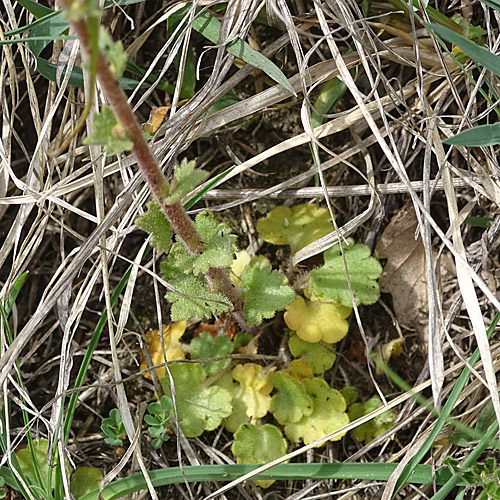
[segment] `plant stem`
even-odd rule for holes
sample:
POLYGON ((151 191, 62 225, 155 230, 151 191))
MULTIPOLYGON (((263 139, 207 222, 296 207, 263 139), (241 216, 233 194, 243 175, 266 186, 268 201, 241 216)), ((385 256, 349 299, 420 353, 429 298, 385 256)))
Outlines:
MULTIPOLYGON (((158 203, 162 206, 164 197, 168 191, 168 184, 142 133, 141 129, 128 102, 125 94, 111 70, 103 54, 99 51, 97 59, 97 79, 118 121, 124 128, 128 138, 133 144, 132 152, 136 159, 139 167, 158 203)), ((69 22, 80 42, 81 47, 87 60, 90 58, 91 48, 91 41, 87 19, 69 22)), ((68 3, 64 0, 58 0, 63 9, 68 7, 68 3)))
MULTIPOLYGON (((147 142, 128 102, 127 97, 102 53, 98 50, 96 75, 99 83, 118 121, 125 131, 128 139, 133 143, 132 152, 136 159, 138 167, 147 182, 154 197, 169 221, 177 237, 192 255, 201 253, 204 249, 205 245, 199 233, 185 210, 179 202, 168 206, 164 200, 168 192, 169 185, 158 164, 147 142)), ((232 283, 228 276, 222 269, 210 268, 205 275, 210 286, 228 298, 234 305, 234 312, 240 326, 248 328, 243 318, 243 305, 241 293, 232 283)), ((86 59, 89 60, 91 55, 91 37, 87 18, 69 22, 80 42, 80 45, 86 59)), ((59 0, 59 4, 63 9, 67 9, 71 6, 72 0, 59 0)))
POLYGON ((200 235, 186 211, 180 203, 176 203, 171 205, 166 205, 162 199, 159 203, 163 210, 177 236, 185 246, 188 251, 193 255, 201 253, 205 247, 200 235))

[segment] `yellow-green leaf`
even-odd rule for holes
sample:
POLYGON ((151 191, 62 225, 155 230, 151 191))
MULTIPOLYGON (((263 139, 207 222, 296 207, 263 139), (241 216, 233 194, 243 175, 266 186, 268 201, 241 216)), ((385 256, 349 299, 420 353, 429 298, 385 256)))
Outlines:
POLYGON ((260 219, 257 223, 257 229, 261 238, 268 242, 279 245, 289 245, 293 253, 328 234, 334 230, 330 212, 324 208, 319 208, 314 205, 306 204, 290 207, 279 206, 270 211, 266 218, 260 219))

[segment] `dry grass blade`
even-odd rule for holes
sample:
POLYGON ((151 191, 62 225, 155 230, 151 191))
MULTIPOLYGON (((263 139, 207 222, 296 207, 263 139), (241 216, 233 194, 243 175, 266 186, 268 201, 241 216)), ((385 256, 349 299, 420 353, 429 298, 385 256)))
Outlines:
MULTIPOLYGON (((494 374, 498 367, 498 342, 486 338, 485 324, 497 308, 500 184, 498 178, 498 147, 444 149, 441 140, 467 127, 492 121, 492 112, 498 114, 497 77, 463 59, 465 71, 424 29, 418 18, 442 12, 447 25, 459 11, 471 37, 482 24, 491 51, 498 49, 497 25, 500 15, 482 4, 450 6, 440 0, 411 14, 395 8, 392 1, 358 3, 351 0, 240 0, 226 3, 171 1, 162 10, 146 2, 128 3, 105 9, 103 18, 114 40, 122 41, 131 63, 126 78, 137 78, 137 88, 126 92, 138 118, 144 122, 153 108, 171 106, 169 114, 149 142, 165 174, 185 156, 215 177, 234 166, 190 211, 193 216, 209 207, 217 219, 228 223, 251 254, 265 255, 300 293, 310 271, 322 265, 321 253, 350 235, 374 249, 394 215, 409 202, 414 206, 423 243, 418 258, 402 269, 424 278, 424 305, 415 316, 426 324, 409 324, 398 313, 397 293, 405 294, 406 281, 375 305, 358 307, 344 343, 336 344, 336 363, 325 378, 330 388, 356 385, 364 402, 377 391, 385 406, 305 446, 295 444, 292 452, 219 489, 209 481, 156 488, 148 484, 150 498, 176 497, 246 499, 273 496, 294 499, 331 494, 333 488, 345 498, 392 497, 400 474, 432 430, 436 413, 413 402, 415 393, 431 388, 436 406, 446 401, 476 341, 483 361, 470 369, 472 375, 457 401, 452 415, 474 429, 490 396, 500 421, 500 402, 494 374), (241 484, 260 472, 300 456, 299 461, 368 461, 401 462, 387 483, 317 481, 277 483, 266 494, 253 483, 241 484), (329 207, 336 229, 289 257, 288 248, 261 242, 257 222, 278 205, 292 207, 300 202, 329 207), (367 367, 366 352, 380 349, 397 337, 405 340, 404 353, 389 362, 415 388, 401 394, 386 378, 367 367), (404 403, 395 426, 362 446, 349 435, 337 443, 329 441, 404 403), (287 77, 293 92, 226 50, 239 38, 287 77), (215 43, 197 31, 196 17, 201 13, 217 23, 221 34, 215 43), (317 112, 324 86, 337 82, 345 86, 328 111, 317 112), (191 77, 190 98, 184 101, 184 82, 191 77), (428 340, 418 335, 428 327, 428 340)), ((183 436, 177 407, 189 398, 178 399, 170 417, 169 440, 156 449, 143 417, 148 403, 161 397, 162 385, 143 376, 154 367, 140 370, 139 347, 148 329, 160 330, 171 312, 162 295, 176 290, 161 276, 162 255, 143 263, 147 237, 134 224, 151 195, 138 174, 133 156, 106 157, 100 146, 85 146, 81 137, 72 138, 66 153, 52 154, 74 128, 91 93, 87 82, 80 88, 69 85, 72 68, 81 65, 78 43, 56 39, 43 53, 59 81, 45 81, 34 62, 27 39, 20 44, 0 46, 0 299, 4 305, 20 273, 30 270, 7 325, 0 320, 0 381, 6 449, 1 461, 27 486, 16 470, 12 455, 26 443, 29 431, 56 444, 60 456, 70 456, 72 466, 95 465, 106 473, 100 488, 120 477, 175 466, 235 463, 240 458, 230 450, 234 439, 222 422, 218 430, 193 439, 183 436), (90 344, 95 349, 67 444, 62 428, 75 371, 90 344), (104 446, 99 423, 114 408, 119 407, 128 438, 120 461, 113 448, 104 446), (112 302, 114 288, 126 272, 129 277, 112 302), (24 384, 13 377, 16 362, 20 367, 24 384), (103 310, 108 320, 96 336, 103 310), (13 331, 13 342, 8 341, 7 326, 13 331)), ((245 352, 204 359, 231 362, 223 376, 229 376, 237 363, 253 363, 277 371, 289 366, 291 357, 281 312, 273 322, 266 322, 245 352)), ((427 461, 441 467, 447 455, 459 458, 470 449, 446 427, 427 461)), ((1 36, 35 20, 19 3, 3 1, 1 36)), ((213 324, 199 326, 196 318, 187 323, 186 342, 205 329, 229 336, 233 325, 222 317, 213 324)), ((432 496, 432 486, 396 493, 416 499, 432 496)), ((58 495, 71 497, 71 475, 63 471, 58 495)), ((385 256, 405 254, 394 236, 385 256)), ((164 365, 178 367, 181 360, 167 361, 168 350, 163 344, 164 365)), ((219 376, 209 376, 203 384, 216 385, 219 376)), ((251 422, 263 425, 274 417, 268 416, 251 422)), ((413 239, 413 229, 398 236, 413 239)))

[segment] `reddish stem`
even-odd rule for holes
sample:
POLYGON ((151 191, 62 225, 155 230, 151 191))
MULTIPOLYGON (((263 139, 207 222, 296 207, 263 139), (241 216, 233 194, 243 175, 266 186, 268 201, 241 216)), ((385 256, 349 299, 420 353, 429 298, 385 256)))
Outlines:
MULTIPOLYGON (((203 251, 205 246, 197 229, 180 203, 166 206, 164 199, 168 191, 168 183, 144 137, 141 128, 134 115, 125 94, 111 70, 109 65, 103 54, 99 51, 98 56, 96 77, 118 121, 124 128, 128 138, 133 144, 132 150, 142 174, 146 180, 154 197, 164 212, 177 236, 191 254, 197 254, 203 251)), ((239 322, 243 322, 243 305, 241 293, 232 283, 228 276, 222 269, 210 268, 205 275, 211 287, 223 294, 234 304, 235 312, 239 322)), ((79 40, 85 56, 89 60, 91 49, 91 41, 87 19, 69 22, 79 40)), ((58 0, 62 8, 67 9, 72 1, 58 0)))

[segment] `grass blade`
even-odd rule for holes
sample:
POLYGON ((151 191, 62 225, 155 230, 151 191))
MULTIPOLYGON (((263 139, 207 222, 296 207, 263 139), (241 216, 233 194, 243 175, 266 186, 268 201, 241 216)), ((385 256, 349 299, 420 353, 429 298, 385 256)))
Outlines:
POLYGON ((204 195, 206 193, 216 185, 218 185, 220 181, 226 177, 235 167, 237 166, 233 165, 211 180, 194 196, 189 201, 184 204, 184 209, 188 210, 194 206, 204 195))
POLYGON ((500 123, 478 126, 461 132, 443 141, 444 144, 451 145, 455 145, 471 147, 491 146, 500 144, 500 123))
MULTIPOLYGON (((499 423, 495 420, 493 424, 488 431, 479 442, 471 451, 467 458, 464 461, 461 466, 462 470, 467 470, 475 464, 481 455, 487 448, 494 439, 499 429, 499 423)), ((431 496, 431 500, 446 500, 451 492, 462 480, 461 474, 454 474, 432 498, 431 496)))
MULTIPOLYGON (((229 53, 241 59, 245 62, 261 70, 278 83, 295 95, 295 91, 282 71, 271 61, 265 56, 251 48, 250 45, 237 37, 235 40, 228 44, 226 48, 229 53)), ((193 28, 214 44, 218 44, 220 35, 221 23, 207 12, 201 12, 193 21, 193 28)))
POLYGON ((7 299, 4 306, 4 310, 8 318, 22 286, 29 273, 30 272, 26 271, 17 278, 10 291, 7 299))
POLYGON ((429 31, 433 31, 442 38, 456 45, 464 52, 475 62, 483 66, 487 69, 500 76, 500 57, 493 54, 487 49, 478 45, 470 40, 445 27, 435 24, 426 24, 425 25, 429 31))
POLYGON ((480 0, 481 2, 491 8, 500 12, 500 1, 498 0, 480 0))
POLYGON ((51 9, 37 2, 30 0, 18 0, 18 3, 22 6, 37 18, 43 17, 52 12, 51 9))
MULTIPOLYGON (((257 475, 255 479, 291 480, 296 479, 362 479, 374 481, 383 481, 388 479, 390 475, 396 468, 397 464, 370 463, 306 463, 304 464, 281 464, 264 473, 257 475)), ((256 469, 259 465, 209 465, 207 466, 190 466, 157 470, 150 472, 150 479, 155 487, 179 483, 192 482, 220 481, 225 482, 234 480, 256 469)), ((104 488, 102 495, 103 500, 113 500, 146 488, 146 482, 140 473, 126 478, 118 480, 104 488)), ((451 472, 446 466, 434 472, 431 466, 421 465, 413 473, 410 480, 417 484, 432 484, 434 478, 438 485, 445 483, 453 477, 451 472)), ((79 500, 97 500, 99 492, 96 490, 84 496, 79 500)))
MULTIPOLYGON (((420 449, 404 469, 399 477, 394 490, 393 499, 416 468, 420 462, 426 455, 433 444, 439 433, 445 425, 470 375, 470 370, 465 366, 454 387, 441 411, 439 416, 431 432, 420 449)), ((500 318, 500 313, 497 313, 489 327, 487 334, 489 339, 493 333, 500 318)), ((469 361, 470 366, 474 366, 480 358, 479 349, 476 349, 471 357, 469 361)))
POLYGON ((53 37, 43 36, 36 36, 32 37, 21 39, 0 40, 0 45, 6 45, 26 42, 29 40, 28 44, 33 41, 40 41, 44 42, 48 41, 50 43, 55 40, 73 40, 77 38, 74 36, 57 36, 53 37))

